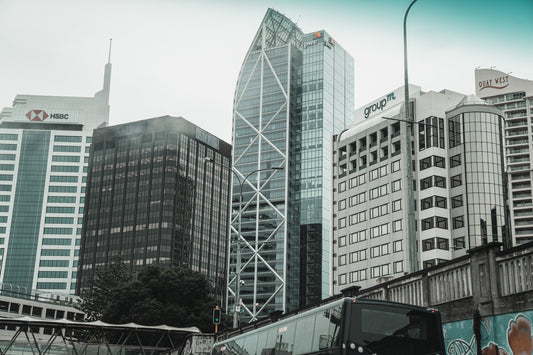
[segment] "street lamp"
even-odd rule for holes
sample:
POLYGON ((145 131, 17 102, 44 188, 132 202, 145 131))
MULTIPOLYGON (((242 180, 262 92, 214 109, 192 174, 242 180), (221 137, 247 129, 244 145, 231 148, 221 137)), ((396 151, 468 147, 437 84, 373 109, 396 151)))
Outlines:
POLYGON ((240 186, 239 203, 239 214, 238 227, 237 242, 236 246, 237 250, 236 257, 236 281, 234 303, 233 328, 238 328, 238 311, 237 305, 241 306, 240 305, 241 267, 240 243, 242 223, 242 210, 243 188, 244 184, 251 175, 262 171, 273 170, 283 170, 285 167, 273 167, 269 168, 258 169, 250 172, 241 180, 241 177, 233 170, 231 170, 233 174, 237 177, 240 186))
POLYGON ((408 14, 411 8, 417 0, 413 0, 407 9, 404 16, 403 27, 404 55, 404 91, 405 113, 406 128, 409 128, 406 133, 407 167, 407 195, 409 200, 408 203, 408 234, 409 254, 411 262, 411 272, 414 272, 418 270, 418 260, 416 246, 417 246, 416 235, 414 204, 413 176, 412 161, 411 133, 414 120, 414 116, 411 120, 409 109, 409 91, 408 76, 406 23, 408 14))

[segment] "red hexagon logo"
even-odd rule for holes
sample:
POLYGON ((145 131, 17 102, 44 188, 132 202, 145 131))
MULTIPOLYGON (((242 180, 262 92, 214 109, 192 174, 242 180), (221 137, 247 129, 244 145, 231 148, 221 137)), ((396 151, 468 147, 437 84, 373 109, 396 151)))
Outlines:
POLYGON ((30 121, 43 121, 50 116, 43 110, 30 110, 26 115, 30 121))

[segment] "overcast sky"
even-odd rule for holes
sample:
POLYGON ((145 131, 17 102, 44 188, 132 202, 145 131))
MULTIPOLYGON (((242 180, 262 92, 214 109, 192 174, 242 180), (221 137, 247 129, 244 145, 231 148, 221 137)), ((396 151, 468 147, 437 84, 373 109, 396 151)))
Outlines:
MULTIPOLYGON (((0 108, 10 106, 16 94, 75 96, 91 96, 102 87, 104 66, 108 58, 109 38, 113 38, 111 58, 112 68, 110 125, 165 115, 181 116, 223 139, 231 144, 232 104, 235 84, 245 55, 268 7, 278 10, 297 23, 305 33, 325 29, 355 58, 355 106, 359 107, 403 84, 403 55, 402 26, 404 13, 411 0, 346 0, 342 1, 184 0, 0 0, 0 108)), ((475 93, 474 67, 491 67, 521 78, 533 80, 533 0, 419 0, 411 9, 408 20, 409 79, 412 84, 420 85, 423 91, 448 89, 467 94, 475 93)))

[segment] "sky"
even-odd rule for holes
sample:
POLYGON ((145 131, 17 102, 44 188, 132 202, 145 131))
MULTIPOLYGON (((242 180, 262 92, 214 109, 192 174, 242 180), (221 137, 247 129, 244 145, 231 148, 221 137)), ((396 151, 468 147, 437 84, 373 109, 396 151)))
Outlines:
MULTIPOLYGON (((17 94, 65 96, 91 96, 102 88, 104 67, 109 55, 109 39, 112 38, 111 60, 112 66, 110 105, 110 126, 164 115, 181 116, 231 144, 233 95, 240 68, 250 45, 268 8, 273 8, 297 23, 304 33, 325 30, 355 58, 355 109, 403 85, 403 16, 412 0, 283 0, 19 0, 0 0, 0 108, 9 107, 17 94)), ((423 91, 451 90, 466 94, 475 93, 474 69, 491 67, 516 77, 533 80, 533 0, 418 0, 410 10, 407 23, 409 83, 421 86, 423 91)))

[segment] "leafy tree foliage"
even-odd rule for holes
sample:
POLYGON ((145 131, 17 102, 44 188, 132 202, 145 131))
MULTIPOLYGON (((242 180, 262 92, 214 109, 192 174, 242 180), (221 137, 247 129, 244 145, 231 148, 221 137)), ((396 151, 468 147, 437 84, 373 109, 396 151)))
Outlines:
POLYGON ((122 259, 118 254, 111 258, 109 263, 102 269, 97 269, 95 273, 95 278, 92 280, 89 294, 82 297, 82 310, 86 313, 89 320, 100 320, 104 315, 108 313, 108 308, 112 303, 116 295, 125 284, 131 281, 132 277, 122 259))
MULTIPOLYGON (((196 326, 203 332, 213 332, 212 311, 216 304, 215 299, 211 296, 212 284, 203 274, 181 267, 164 267, 157 265, 151 265, 141 269, 135 279, 124 273, 126 267, 121 260, 115 259, 98 273, 94 281, 92 296, 84 301, 85 310, 92 318, 115 324, 132 322, 145 325, 156 325, 165 324, 171 326, 181 327, 196 326)), ((223 327, 229 323, 223 319, 223 327)))

